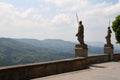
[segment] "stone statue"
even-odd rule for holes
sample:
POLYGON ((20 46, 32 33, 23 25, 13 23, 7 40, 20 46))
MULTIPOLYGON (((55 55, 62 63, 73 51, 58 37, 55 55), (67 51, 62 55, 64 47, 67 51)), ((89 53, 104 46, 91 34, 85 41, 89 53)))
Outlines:
POLYGON ((106 46, 112 46, 111 41, 111 34, 112 32, 109 26, 108 29, 107 36, 105 37, 106 41, 106 46))
POLYGON ((76 35, 77 37, 78 42, 79 40, 79 44, 76 44, 75 47, 75 57, 88 57, 88 48, 86 44, 84 42, 84 27, 81 20, 80 22, 78 19, 77 13, 76 15, 78 24, 79 24, 78 27, 78 31, 76 35))
POLYGON ((84 46, 85 45, 86 45, 84 42, 84 27, 82 23, 82 21, 79 22, 78 33, 76 34, 77 38, 77 39, 80 43, 80 44, 84 46))

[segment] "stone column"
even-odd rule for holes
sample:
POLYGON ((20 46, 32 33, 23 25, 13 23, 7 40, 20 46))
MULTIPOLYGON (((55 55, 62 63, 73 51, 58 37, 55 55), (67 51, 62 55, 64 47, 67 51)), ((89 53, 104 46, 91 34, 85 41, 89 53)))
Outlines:
POLYGON ((78 44, 76 45, 75 46, 75 57, 88 57, 88 49, 87 45, 82 45, 78 44))
POLYGON ((104 54, 108 54, 109 56, 109 60, 112 61, 113 59, 114 48, 113 45, 104 45, 104 54))

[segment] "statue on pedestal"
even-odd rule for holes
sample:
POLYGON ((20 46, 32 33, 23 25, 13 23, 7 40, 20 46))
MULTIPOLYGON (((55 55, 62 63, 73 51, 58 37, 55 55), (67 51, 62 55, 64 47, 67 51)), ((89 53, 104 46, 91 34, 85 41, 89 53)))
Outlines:
POLYGON ((77 36, 77 40, 78 40, 80 44, 76 45, 80 47, 81 46, 82 47, 86 47, 87 49, 87 46, 84 42, 84 27, 82 23, 82 21, 79 22, 78 33, 75 35, 77 36))
POLYGON ((76 16, 78 25, 78 33, 76 34, 77 38, 77 40, 78 40, 80 44, 77 44, 76 47, 86 48, 87 50, 87 46, 84 42, 84 27, 81 20, 80 22, 77 14, 76 12, 76 16))
POLYGON ((112 31, 111 31, 110 27, 108 27, 107 36, 105 36, 106 42, 106 44, 104 46, 104 54, 108 54, 109 55, 109 59, 110 61, 113 60, 114 47, 113 46, 111 42, 111 35, 112 31))
POLYGON ((84 41, 84 27, 81 20, 80 22, 78 19, 77 13, 76 15, 78 24, 78 31, 76 35, 77 37, 78 42, 79 40, 79 44, 76 44, 75 47, 75 56, 78 57, 87 57, 88 55, 88 48, 84 41))

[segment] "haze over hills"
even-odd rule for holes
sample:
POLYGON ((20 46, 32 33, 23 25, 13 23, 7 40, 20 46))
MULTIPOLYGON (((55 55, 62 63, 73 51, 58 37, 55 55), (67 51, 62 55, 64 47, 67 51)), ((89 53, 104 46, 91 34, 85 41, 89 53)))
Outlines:
POLYGON ((39 47, 32 45, 22 42, 19 41, 14 39, 6 38, 0 38, 0 65, 2 66, 9 65, 22 64, 29 63, 38 62, 47 61, 61 59, 74 57, 74 55, 73 54, 69 54, 66 52, 67 53, 60 51, 55 51, 57 50, 47 48, 39 47))
MULTIPOLYGON (((14 65, 19 64, 23 64, 37 62, 48 61, 61 59, 70 58, 74 57, 74 47, 76 43, 68 41, 66 41, 58 39, 48 39, 44 40, 28 39, 18 39, 4 38, 0 38, 0 66, 14 65)), ((94 43, 95 42, 89 43, 87 44, 91 44, 89 46, 89 53, 92 54, 92 53, 97 54, 103 54, 103 47, 99 45, 94 43), (92 45, 93 44, 95 45, 92 45)), ((119 49, 120 49, 118 45, 116 51, 120 51, 119 49)))
MULTIPOLYGON (((87 44, 91 46, 96 47, 102 48, 102 52, 103 52, 103 48, 105 43, 103 42, 87 42, 87 44)), ((114 51, 115 53, 120 52, 120 45, 118 44, 113 44, 114 46, 114 51)))

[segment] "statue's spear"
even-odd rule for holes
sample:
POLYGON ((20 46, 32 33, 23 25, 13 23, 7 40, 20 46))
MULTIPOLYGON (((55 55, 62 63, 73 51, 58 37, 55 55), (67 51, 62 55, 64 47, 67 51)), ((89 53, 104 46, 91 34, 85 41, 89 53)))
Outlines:
POLYGON ((76 14, 77 23, 79 24, 79 19, 77 13, 76 14))
POLYGON ((109 26, 110 28, 110 23, 111 21, 109 19, 109 26))

